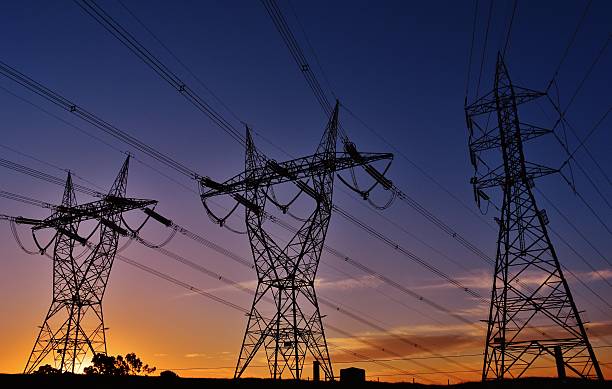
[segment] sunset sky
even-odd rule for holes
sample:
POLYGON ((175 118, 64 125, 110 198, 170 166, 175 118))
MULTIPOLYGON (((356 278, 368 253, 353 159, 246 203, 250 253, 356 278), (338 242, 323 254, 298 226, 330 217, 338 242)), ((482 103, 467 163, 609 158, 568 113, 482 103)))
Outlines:
MULTIPOLYGON (((493 259, 497 236, 495 207, 479 210, 473 200, 464 107, 475 2, 471 1, 310 1, 278 0, 330 100, 333 92, 347 109, 340 109, 340 122, 361 151, 396 153, 388 177, 402 190, 493 259), (380 136, 402 152, 398 155, 380 136)), ((334 370, 350 366, 364 367, 370 379, 445 383, 480 379, 488 305, 445 281, 335 213, 328 231, 326 245, 465 318, 461 321, 387 285, 324 250, 316 285, 322 312, 334 370), (423 347, 419 350, 397 339, 409 339, 423 347), (360 361, 364 355, 381 363, 360 361)), ((0 60, 194 170, 221 182, 244 169, 244 149, 189 103, 71 1, 24 1, 0 3, 0 60)), ((314 153, 327 121, 260 1, 122 1, 210 90, 206 90, 115 0, 98 3, 242 132, 245 121, 256 130, 255 143, 268 157, 280 160, 314 153)), ((248 238, 210 222, 198 197, 195 183, 0 76, 0 157, 65 179, 67 168, 75 174, 75 183, 107 192, 128 151, 134 154, 128 181, 128 196, 159 200, 157 211, 180 225, 252 262, 248 238)), ((232 377, 248 318, 241 312, 116 260, 105 295, 104 312, 109 354, 137 353, 145 363, 188 377, 232 377)), ((577 170, 573 170, 577 191, 593 209, 592 213, 558 174, 538 180, 536 198, 548 214, 553 241, 561 262, 592 290, 567 277, 606 378, 612 377, 612 205, 612 115, 607 116, 586 144, 593 160, 582 150, 575 155, 597 188, 577 170), (572 229, 565 217, 575 225, 588 242, 572 229), (588 267, 573 250, 579 253, 597 272, 588 267)), ((0 224, 0 373, 22 372, 51 300, 52 266, 47 257, 25 254, 14 241, 8 222, 0 224)), ((335 204, 489 300, 493 268, 404 203, 397 201, 388 209, 379 212, 336 180, 335 204)), ((566 118, 583 138, 611 107, 612 51, 610 45, 612 2, 593 0, 558 74, 558 93, 562 107, 571 102, 566 118), (587 73, 579 93, 570 101, 587 73)), ((588 2, 518 1, 506 58, 513 83, 532 89, 546 89, 588 2)), ((249 310, 253 296, 134 242, 120 254, 249 310)), ((249 289, 256 288, 255 271, 178 234, 165 248, 249 289)), ((494 1, 478 95, 492 89, 496 53, 504 47, 513 1, 494 1)), ((0 189, 56 204, 61 202, 61 187, 0 167, 0 189)), ((471 102, 476 94, 490 2, 479 1, 468 98, 471 102)), ((567 154, 551 135, 526 150, 529 160, 558 168, 567 154)), ((0 198, 0 213, 43 219, 51 211, 0 198)), ((545 100, 525 111, 525 121, 549 128, 557 118, 545 100)), ((155 243, 170 234, 161 224, 148 223, 142 236, 155 243)), ((265 353, 260 352, 245 375, 267 377, 265 353)), ((245 228, 241 210, 227 224, 240 232, 245 228)), ((34 247, 28 229, 21 225, 20 236, 27 248, 34 247)), ((555 375, 552 361, 530 375, 555 375)), ((371 194, 376 203, 385 203, 389 194, 379 189, 371 194)), ((144 216, 136 211, 127 218, 135 226, 144 216)), ((568 132, 568 142, 573 150, 580 143, 568 132)), ((77 193, 80 204, 94 199, 77 193)), ((304 377, 312 376, 311 366, 304 367, 304 377)), ((292 188, 278 194, 289 200, 292 188)), ((285 220, 296 227, 299 222, 285 215, 285 220)), ((491 196, 499 205, 499 192, 491 196)))

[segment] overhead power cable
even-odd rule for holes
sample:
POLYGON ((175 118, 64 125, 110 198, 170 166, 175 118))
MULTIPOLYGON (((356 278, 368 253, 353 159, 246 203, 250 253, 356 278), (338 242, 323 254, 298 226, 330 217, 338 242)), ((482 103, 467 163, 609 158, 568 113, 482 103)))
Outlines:
POLYGON ((586 135, 580 142, 578 146, 570 153, 567 158, 563 163, 561 167, 570 161, 574 159, 575 154, 583 148, 585 144, 590 138, 593 134, 601 125, 605 120, 612 110, 612 106, 610 106, 604 113, 600 119, 596 122, 586 135))
POLYGON ((30 205, 54 210, 57 208, 52 204, 42 201, 25 196, 1 190, 0 191, 0 197, 30 205))
MULTIPOLYGON (((585 139, 589 137, 592 132, 588 133, 586 137, 581 139, 577 132, 569 122, 566 117, 568 110, 586 81, 591 74, 594 68, 603 55, 609 44, 612 39, 612 33, 610 33, 607 38, 604 44, 587 70, 571 97, 569 102, 563 109, 560 107, 560 103, 554 101, 548 96, 549 100, 559 117, 555 122, 551 130, 553 131, 561 124, 566 124, 580 144, 589 158, 594 164, 601 175, 605 178, 609 185, 612 185, 612 181, 606 172, 593 156, 585 143, 585 139)), ((578 163, 574 158, 574 161, 591 184, 604 199, 608 205, 607 201, 588 174, 578 163)), ((561 144, 569 157, 573 155, 569 150, 569 145, 561 141, 561 139, 557 137, 557 139, 561 144)))
POLYGON ((506 53, 509 46, 511 34, 512 29, 515 16, 516 13, 518 0, 514 0, 513 4, 513 8, 508 28, 506 35, 505 42, 502 53, 502 57, 506 57, 506 53))
MULTIPOLYGON (((574 223, 548 198, 542 191, 536 188, 539 195, 543 197, 573 230, 597 253, 599 257, 609 265, 612 266, 612 262, 594 245, 580 229, 576 227, 574 223)), ((590 269, 598 273, 587 261, 582 261, 588 265, 590 269)), ((611 284, 606 280, 609 286, 611 284)), ((600 277, 604 277, 600 275, 600 277)))
POLYGON ((476 88, 476 95, 475 99, 477 99, 479 95, 479 90, 484 66, 487 48, 489 33, 490 26, 492 17, 493 5, 494 4, 493 0, 490 0, 489 5, 489 10, 488 14, 484 40, 479 71, 479 75, 476 88))
POLYGON ((131 34, 118 23, 93 0, 74 0, 79 6, 140 59, 164 80, 198 109, 207 115, 211 121, 244 147, 246 146, 244 135, 239 131, 210 105, 164 64, 159 60, 147 49, 131 34))
POLYGON ((470 83, 472 64, 473 52, 475 40, 475 35, 477 18, 479 5, 479 0, 474 0, 474 8, 472 24, 472 28, 470 48, 469 52, 468 61, 466 81, 465 94, 465 101, 467 102, 468 98, 468 94, 470 83))
POLYGON ((283 15, 275 0, 261 0, 262 4, 268 13, 278 31, 287 47, 291 55, 323 110, 326 117, 329 117, 332 110, 332 105, 322 88, 304 54, 301 48, 283 15))
POLYGON ((0 60, 0 74, 1 74, 50 102, 96 127, 120 141, 126 143, 134 148, 180 173, 196 180, 199 176, 193 171, 171 158, 165 155, 141 141, 100 118, 88 111, 80 107, 76 104, 28 77, 0 60))
POLYGON ((575 29, 568 42, 559 62, 554 71, 551 79, 547 86, 546 91, 550 90, 553 83, 558 77, 559 72, 577 36, 578 32, 582 26, 586 18, 589 9, 592 3, 592 0, 589 0, 584 9, 580 17, 577 25, 575 29))
MULTIPOLYGON (((65 180, 42 172, 8 160, 0 158, 0 166, 9 169, 13 170, 20 173, 28 175, 32 177, 52 183, 56 185, 64 186, 65 180)), ((105 195, 102 193, 78 184, 73 184, 75 190, 84 193, 93 197, 101 197, 105 195)))
POLYGON ((477 299, 486 304, 487 300, 477 292, 465 286, 460 282, 449 276, 442 271, 395 242, 391 240, 371 227, 361 222, 345 211, 335 207, 336 212, 346 219, 360 226, 372 236, 384 243, 388 246, 404 255, 406 257, 424 267, 428 270, 465 292, 472 297, 477 299))
POLYGON ((238 121, 243 122, 234 111, 228 106, 203 82, 201 78, 196 75, 170 48, 148 27, 142 21, 122 0, 118 0, 119 4, 124 8, 136 22, 148 32, 153 38, 184 70, 188 72, 191 77, 201 86, 225 109, 238 121))

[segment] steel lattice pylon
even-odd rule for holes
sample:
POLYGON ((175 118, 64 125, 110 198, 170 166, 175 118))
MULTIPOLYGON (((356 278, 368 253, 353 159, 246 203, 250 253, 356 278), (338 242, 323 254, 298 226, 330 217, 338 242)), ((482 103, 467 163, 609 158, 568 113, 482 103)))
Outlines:
POLYGON ((43 220, 16 218, 16 223, 33 225, 32 231, 48 228, 55 230, 55 236, 46 247, 39 246, 41 253, 47 255, 45 251, 53 243, 53 299, 27 363, 24 372, 31 373, 51 354, 55 365, 60 371, 73 372, 79 368, 87 354, 106 353, 106 339, 102 305, 103 297, 116 252, 120 235, 126 235, 127 231, 122 226, 122 213, 157 203, 152 200, 125 198, 129 161, 129 155, 114 182, 110 192, 98 201, 77 205, 71 176, 69 172, 65 186, 62 203, 51 216, 43 220), (86 237, 79 236, 79 227, 81 223, 88 220, 97 221, 97 227, 86 237), (77 253, 77 242, 82 246, 82 252, 77 253), (97 231, 100 238, 92 240, 97 231))
POLYGON ((538 208, 533 192, 534 179, 558 171, 525 160, 523 142, 552 132, 543 128, 519 122, 517 106, 546 94, 513 85, 502 57, 498 54, 494 90, 470 105, 466 105, 467 126, 470 132, 470 155, 477 172, 472 181, 477 201, 489 199, 482 189, 500 187, 503 191, 503 203, 499 223, 499 234, 482 375, 483 380, 521 377, 545 355, 556 361, 558 375, 564 378, 566 369, 575 377, 604 379, 601 371, 547 231, 548 219, 544 210, 538 208), (478 174, 478 167, 485 152, 501 151, 501 164, 483 174, 478 174), (489 129, 478 123, 489 114, 497 114, 497 128, 489 129), (527 286, 523 279, 535 283, 534 287, 527 286))
MULTIPOLYGON (((268 159, 254 147, 250 132, 247 128, 245 171, 223 183, 218 183, 208 178, 202 180, 202 199, 206 208, 206 199, 212 196, 229 195, 245 207, 247 229, 258 279, 256 290, 235 372, 235 378, 240 377, 261 347, 265 349, 271 378, 280 378, 285 370, 289 370, 292 378, 299 379, 307 353, 319 362, 327 378, 333 381, 334 377, 314 285, 316 273, 332 211, 332 201, 334 178, 337 171, 393 158, 391 154, 358 153, 352 144, 347 144, 345 152, 336 152, 338 125, 338 104, 336 104, 316 153, 310 156, 279 163, 268 159), (279 246, 263 226, 268 215, 265 210, 271 187, 284 182, 293 182, 304 193, 313 198, 316 205, 308 218, 284 247, 279 246), (267 318, 260 308, 266 303, 274 302, 276 314, 267 318)), ((386 188, 391 182, 380 176, 386 188)))

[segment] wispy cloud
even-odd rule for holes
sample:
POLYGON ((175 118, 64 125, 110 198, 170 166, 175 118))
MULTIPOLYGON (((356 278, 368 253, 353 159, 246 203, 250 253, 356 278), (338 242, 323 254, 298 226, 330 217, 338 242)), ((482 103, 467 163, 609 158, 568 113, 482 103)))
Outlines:
POLYGON ((315 282, 316 288, 319 290, 349 290, 363 288, 374 288, 378 286, 383 282, 376 277, 369 275, 359 277, 336 279, 332 279, 318 278, 315 282))
POLYGON ((476 329, 464 325, 452 326, 419 326, 410 328, 410 333, 406 332, 404 328, 395 328, 387 333, 371 332, 357 334, 352 338, 342 337, 329 339, 332 350, 338 359, 343 360, 355 359, 350 354, 342 350, 349 350, 356 353, 366 355, 371 358, 387 358, 391 356, 402 357, 431 354, 431 350, 441 354, 455 352, 464 352, 468 350, 479 352, 482 345, 482 333, 476 329))
MULTIPOLYGON (((484 269, 467 275, 452 277, 466 287, 472 289, 489 290, 492 286, 492 276, 491 272, 484 269)), ((430 281, 418 286, 415 286, 414 289, 440 289, 455 288, 456 286, 451 284, 448 282, 437 279, 431 279, 430 281)))
MULTIPOLYGON (((477 272, 473 272, 472 274, 454 277, 454 279, 461 283, 465 287, 476 290, 490 291, 492 287, 492 271, 483 269, 477 272)), ((525 273, 515 280, 515 286, 520 289, 523 289, 541 285, 549 275, 544 273, 538 274, 529 274, 525 273)), ((576 276, 582 280, 587 281, 602 281, 602 278, 606 280, 612 280, 612 269, 600 269, 595 271, 572 271, 576 276)), ((414 289, 444 289, 455 288, 456 286, 449 283, 435 279, 431 279, 428 283, 414 287, 414 289)), ((570 281, 574 277, 570 277, 570 281)))
POLYGON ((579 272, 581 273, 573 272, 580 278, 585 279, 591 281, 600 281, 603 279, 602 278, 606 280, 612 280, 612 270, 608 269, 600 269, 600 270, 584 272, 579 272))
POLYGON ((207 354, 203 353, 189 353, 184 355, 185 358, 202 358, 207 356, 207 354))

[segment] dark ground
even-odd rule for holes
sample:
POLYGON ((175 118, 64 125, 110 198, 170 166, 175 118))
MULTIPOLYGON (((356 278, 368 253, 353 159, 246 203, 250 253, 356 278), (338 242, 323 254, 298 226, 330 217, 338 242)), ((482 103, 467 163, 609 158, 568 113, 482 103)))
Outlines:
MULTIPOLYGON (((367 382, 362 384, 351 384, 336 382, 324 382, 316 383, 308 381, 294 381, 290 380, 276 381, 261 379, 242 379, 238 380, 222 379, 178 378, 143 377, 109 377, 74 375, 48 376, 0 374, 0 388, 4 389, 15 388, 58 388, 66 389, 77 388, 81 389, 154 388, 197 388, 201 389, 212 388, 288 388, 342 388, 365 387, 373 389, 380 388, 398 389, 403 388, 448 388, 449 386, 426 385, 406 383, 367 382)), ((538 378, 531 378, 497 383, 482 383, 478 382, 453 385, 449 387, 460 389, 499 388, 512 389, 536 388, 540 389, 561 388, 594 388, 612 388, 612 381, 600 382, 573 380, 560 381, 556 379, 538 378)))

